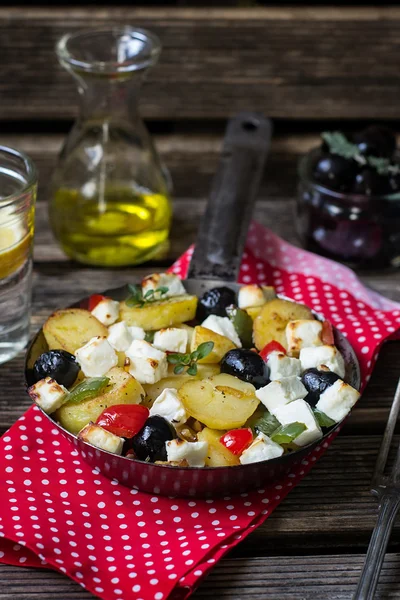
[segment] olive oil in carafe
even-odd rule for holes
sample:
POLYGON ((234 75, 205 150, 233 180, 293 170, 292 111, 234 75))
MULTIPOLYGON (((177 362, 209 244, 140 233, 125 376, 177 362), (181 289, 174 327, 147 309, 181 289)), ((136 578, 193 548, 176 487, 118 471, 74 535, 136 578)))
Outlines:
POLYGON ((99 266, 124 266, 137 264, 148 260, 162 257, 168 249, 168 240, 171 218, 171 204, 167 195, 154 193, 146 190, 135 191, 128 188, 107 187, 100 197, 85 197, 80 191, 63 188, 56 191, 50 210, 50 217, 53 230, 67 255, 81 262, 99 266))

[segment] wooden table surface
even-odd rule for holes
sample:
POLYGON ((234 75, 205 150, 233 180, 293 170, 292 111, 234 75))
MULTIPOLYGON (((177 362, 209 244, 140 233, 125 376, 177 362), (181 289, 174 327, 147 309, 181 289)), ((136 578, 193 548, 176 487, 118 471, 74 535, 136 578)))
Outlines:
MULTIPOLYGON (((338 438, 309 475, 291 493, 265 523, 219 563, 194 595, 196 599, 214 597, 236 600, 250 599, 311 600, 350 600, 359 575, 367 545, 376 518, 377 504, 368 489, 378 448, 399 373, 400 343, 390 343, 384 347, 367 390, 338 438)), ((38 203, 32 328, 37 329, 51 311, 57 307, 68 305, 86 294, 121 284, 146 272, 165 268, 194 240, 199 215, 203 212, 205 201, 200 198, 175 200, 175 215, 185 214, 185 220, 175 219, 170 254, 162 264, 152 264, 144 268, 111 270, 87 268, 68 261, 55 244, 48 229, 45 203, 38 203)), ((79 585, 60 574, 48 571, 1 566, 0 600, 31 599, 52 600, 56 598, 82 600, 91 597, 79 585)), ((4 432, 30 404, 23 388, 23 354, 0 368, 0 433, 4 432)), ((255 216, 258 220, 289 240, 296 242, 291 209, 294 201, 290 198, 269 199, 258 203, 255 216)), ((400 522, 394 529, 376 598, 400 598, 400 522)), ((366 284, 394 299, 400 300, 400 273, 367 273, 361 277, 366 284)))

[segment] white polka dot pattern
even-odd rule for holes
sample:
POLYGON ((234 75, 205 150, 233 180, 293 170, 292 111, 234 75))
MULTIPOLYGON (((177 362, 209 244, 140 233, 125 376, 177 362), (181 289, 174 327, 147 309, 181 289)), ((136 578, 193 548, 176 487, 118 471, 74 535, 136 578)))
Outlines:
MULTIPOLYGON (((212 500, 173 499, 148 495, 125 487, 100 475, 80 459, 78 453, 40 413, 36 408, 32 408, 0 439, 0 493, 2 500, 0 519, 0 562, 16 565, 52 568, 66 574, 92 593, 104 599, 164 600, 178 587, 185 598, 219 559, 265 520, 286 495, 309 471, 337 434, 333 434, 274 485, 238 496, 212 500)), ((289 245, 254 222, 251 227, 238 281, 275 285, 278 291, 319 311, 347 336, 359 356, 364 387, 370 376, 383 340, 395 337, 400 326, 400 306, 364 288, 353 273, 344 267, 289 245)), ((186 275, 192 248, 170 270, 182 277, 186 275)))

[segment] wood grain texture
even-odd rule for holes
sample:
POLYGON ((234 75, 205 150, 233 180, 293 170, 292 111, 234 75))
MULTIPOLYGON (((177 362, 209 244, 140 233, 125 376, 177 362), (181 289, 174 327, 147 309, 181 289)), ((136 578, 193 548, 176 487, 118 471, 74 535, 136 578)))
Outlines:
POLYGON ((400 9, 396 7, 335 8, 313 7, 259 7, 242 9, 228 8, 138 8, 130 7, 48 8, 9 7, 0 9, 0 33, 3 67, 0 88, 2 103, 1 119, 50 119, 71 118, 76 114, 77 98, 72 80, 57 64, 54 52, 55 41, 66 31, 75 31, 89 25, 96 27, 122 22, 148 27, 160 35, 164 48, 160 63, 151 73, 143 91, 142 112, 149 119, 223 118, 245 108, 259 110, 273 117, 296 119, 339 118, 378 118, 395 119, 399 117, 398 89, 399 83, 398 57, 400 42, 400 9))
MULTIPOLYGON (((347 555, 328 554, 323 556, 282 556, 251 558, 225 558, 217 564, 192 597, 195 600, 201 600, 218 597, 227 600, 278 600, 350 600, 355 589, 364 558, 363 554, 347 555)), ((3 580, 3 584, 0 594, 0 600, 52 600, 56 597, 66 600, 87 600, 93 596, 84 590, 75 582, 56 572, 0 565, 0 570, 3 580)), ((385 600, 400 598, 400 554, 391 553, 386 556, 375 600, 385 600)))
MULTIPOLYGON (((175 197, 197 197, 206 196, 209 192, 212 178, 217 168, 224 130, 222 126, 217 125, 214 133, 178 133, 154 135, 154 141, 162 159, 170 171, 172 177, 175 197)), ((300 156, 320 143, 317 135, 297 135, 282 135, 274 137, 260 190, 260 197, 286 197, 295 194, 297 182, 297 164, 300 156)), ((47 200, 50 194, 49 185, 59 152, 66 135, 57 134, 2 134, 0 143, 23 150, 35 161, 39 175, 39 187, 38 202, 47 200)))

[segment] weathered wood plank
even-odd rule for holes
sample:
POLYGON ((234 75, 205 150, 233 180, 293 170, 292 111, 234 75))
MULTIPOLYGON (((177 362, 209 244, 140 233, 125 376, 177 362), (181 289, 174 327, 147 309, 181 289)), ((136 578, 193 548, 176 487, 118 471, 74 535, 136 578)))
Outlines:
MULTIPOLYGON (((363 554, 351 555, 342 555, 330 554, 322 556, 279 556, 241 559, 237 558, 225 558, 217 564, 195 593, 193 599, 198 600, 217 597, 229 600, 242 600, 246 598, 253 600, 300 600, 314 600, 315 598, 327 600, 349 600, 354 592, 361 570, 364 558, 363 554)), ((93 596, 86 592, 75 582, 56 572, 1 565, 0 570, 3 583, 0 593, 0 600, 52 600, 56 597, 74 600, 87 600, 93 596)), ((375 600, 400 598, 400 555, 392 553, 386 556, 375 600)))
MULTIPOLYGON (((170 248, 162 264, 168 266, 195 241, 200 217, 204 213, 206 201, 204 198, 190 199, 180 199, 174 199, 174 218, 171 236, 171 243, 170 248)), ((287 198, 270 198, 258 201, 254 213, 254 219, 269 228, 289 242, 295 245, 299 245, 299 240, 295 230, 295 199, 287 198)), ((54 240, 48 224, 47 209, 45 203, 38 203, 37 210, 35 248, 35 259, 39 268, 40 263, 55 262, 67 262, 66 258, 54 240)), ((358 274, 364 283, 384 295, 395 300, 400 301, 400 270, 388 272, 389 271, 362 272, 358 274)), ((49 268, 55 270, 60 268, 59 263, 49 268)), ((70 262, 68 268, 72 269, 78 266, 70 262)), ((112 273, 123 273, 124 271, 109 271, 111 277, 112 273)), ((96 277, 97 270, 93 270, 91 277, 96 277)))
MULTIPOLYGON (((223 126, 217 125, 213 133, 187 133, 159 134, 154 136, 155 143, 164 162, 171 172, 175 197, 199 197, 208 195, 212 177, 216 170, 223 137, 223 126)), ((278 135, 273 140, 272 145, 260 191, 260 197, 286 197, 295 194, 297 182, 297 163, 300 156, 319 143, 318 136, 306 134, 300 135, 278 135)), ((49 185, 59 151, 65 136, 58 134, 3 134, 0 138, 2 144, 17 148, 29 154, 37 166, 39 174, 39 188, 38 201, 47 200, 50 194, 49 185)))
POLYGON ((57 65, 54 55, 54 43, 66 31, 75 31, 89 25, 97 27, 120 21, 150 28, 160 35, 164 49, 160 63, 151 73, 143 92, 143 114, 151 119, 222 118, 244 108, 252 108, 280 118, 378 118, 395 119, 399 117, 398 89, 399 81, 398 60, 400 32, 400 9, 396 7, 335 8, 313 7, 259 7, 242 9, 182 8, 137 8, 132 6, 115 8, 3 8, 0 12, 0 35, 4 68, 0 84, 3 119, 49 119, 70 118, 76 114, 77 100, 72 79, 57 65))

